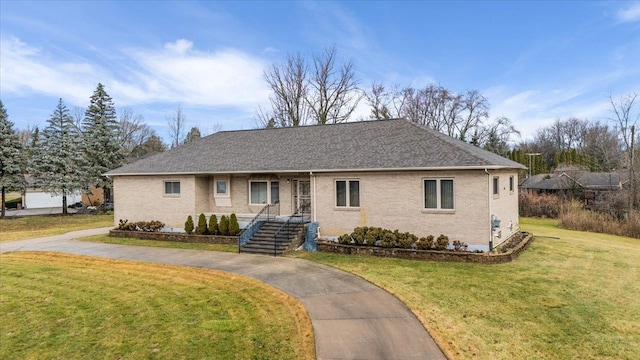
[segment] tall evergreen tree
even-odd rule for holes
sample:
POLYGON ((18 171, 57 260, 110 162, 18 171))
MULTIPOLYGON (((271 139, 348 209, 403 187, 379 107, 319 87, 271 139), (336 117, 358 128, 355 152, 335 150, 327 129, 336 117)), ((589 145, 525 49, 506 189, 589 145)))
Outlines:
POLYGON ((13 129, 13 123, 9 121, 7 113, 1 100, 0 101, 0 177, 1 199, 0 207, 1 209, 1 217, 5 216, 6 191, 22 191, 25 186, 24 176, 25 154, 23 146, 19 136, 13 129))
POLYGON ((112 180, 101 174, 125 164, 125 157, 122 145, 119 139, 119 125, 116 116, 116 112, 112 99, 105 90, 103 85, 100 82, 90 99, 90 104, 85 113, 85 117, 82 126, 84 142, 85 155, 87 160, 86 179, 87 188, 93 186, 103 189, 105 201, 109 201, 112 187, 112 180))
POLYGON ((39 135, 37 142, 32 145, 32 152, 31 167, 34 177, 34 185, 50 193, 63 196, 63 214, 67 214, 67 195, 83 190, 83 177, 85 165, 81 134, 63 101, 60 99, 44 130, 39 135))

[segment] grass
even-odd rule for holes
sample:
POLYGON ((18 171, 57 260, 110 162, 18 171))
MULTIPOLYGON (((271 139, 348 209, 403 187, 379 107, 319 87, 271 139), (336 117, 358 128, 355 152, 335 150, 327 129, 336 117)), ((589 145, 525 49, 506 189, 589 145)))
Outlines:
POLYGON ((202 250, 226 252, 238 252, 238 245, 220 244, 191 243, 187 243, 171 241, 146 240, 131 238, 127 238, 111 237, 107 235, 97 235, 78 239, 82 241, 97 242, 123 245, 144 246, 155 247, 170 248, 185 249, 202 250))
POLYGON ((592 359, 596 358, 635 359, 640 352, 640 247, 638 239, 560 229, 554 220, 522 219, 521 226, 536 235, 534 242, 515 262, 498 265, 443 263, 319 253, 296 253, 301 257, 339 268, 358 275, 388 290, 407 304, 430 332, 449 357, 456 359, 565 359, 569 358, 592 359))
POLYGON ((27 216, 19 218, 10 218, 0 219, 0 242, 7 241, 21 240, 25 239, 43 237, 63 234, 67 232, 86 229, 113 226, 114 222, 112 213, 103 215, 71 215, 63 216, 59 215, 41 216, 27 216))
POLYGON ((217 271, 52 253, 19 253, 2 254, 0 271, 2 290, 0 294, 0 359, 100 358, 105 359, 199 358, 222 359, 315 359, 314 341, 310 319, 302 305, 292 297, 252 279, 217 271))

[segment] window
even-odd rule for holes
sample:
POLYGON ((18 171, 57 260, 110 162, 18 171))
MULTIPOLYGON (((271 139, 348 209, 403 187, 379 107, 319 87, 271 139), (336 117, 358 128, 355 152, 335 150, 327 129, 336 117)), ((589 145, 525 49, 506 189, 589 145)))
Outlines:
POLYGON ((255 205, 260 204, 273 204, 279 201, 279 181, 250 181, 250 203, 255 205))
POLYGON ((514 175, 510 176, 509 181, 509 189, 510 193, 513 193, 514 191, 514 176, 512 176, 514 175))
POLYGON ((453 210, 455 202, 454 199, 454 183, 453 179, 424 179, 424 205, 425 209, 438 210, 453 210))
POLYGON ((279 182, 272 182, 270 183, 271 187, 271 199, 270 203, 274 204, 279 202, 279 182))
POLYGON ((180 195, 180 182, 178 181, 165 181, 164 184, 164 194, 167 195, 180 195))
POLYGON ((336 180, 335 184, 336 186, 336 207, 359 207, 360 205, 359 184, 359 180, 336 180))
POLYGON ((227 193, 227 181, 225 180, 216 180, 216 187, 215 191, 217 195, 226 195, 227 193))
POLYGON ((499 194, 499 177, 495 176, 494 178, 493 176, 493 194, 494 196, 498 196, 499 194))

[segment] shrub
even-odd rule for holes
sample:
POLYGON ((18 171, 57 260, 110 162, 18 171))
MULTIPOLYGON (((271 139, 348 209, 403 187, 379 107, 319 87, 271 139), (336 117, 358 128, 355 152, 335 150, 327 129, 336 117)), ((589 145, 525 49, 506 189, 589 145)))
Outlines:
POLYGON ((201 213, 198 218, 198 221, 197 226, 195 229, 195 233, 201 235, 207 233, 208 231, 205 214, 201 213))
POLYGON ((209 221, 208 227, 209 231, 210 234, 215 235, 219 233, 219 231, 217 217, 216 215, 211 215, 209 221))
POLYGON ((219 228, 219 233, 222 235, 228 235, 229 233, 229 222, 228 218, 224 215, 222 215, 220 219, 219 228))
POLYGON ((453 242, 453 246, 455 251, 467 251, 468 245, 462 241, 454 240, 453 242))
POLYGON ((119 230, 132 231, 140 231, 153 232, 158 231, 165 227, 165 224, 159 221, 155 220, 150 221, 130 222, 126 219, 124 220, 120 219, 118 227, 119 230))
POLYGON ((449 241, 448 237, 442 234, 436 239, 435 248, 437 250, 444 250, 448 247, 449 243, 449 241))
POLYGON ((421 250, 428 250, 432 248, 434 243, 434 236, 432 235, 427 235, 429 236, 420 238, 417 244, 417 248, 421 250))
POLYGON ((355 228, 353 232, 351 233, 351 237, 354 241, 356 245, 363 245, 365 242, 365 238, 367 230, 368 232, 368 227, 357 227, 359 228, 355 228))
POLYGON ((519 208, 520 216, 531 217, 539 217, 558 218, 564 208, 568 206, 567 201, 562 199, 560 196, 552 194, 542 194, 521 192, 519 196, 519 208))
POLYGON ((187 234, 191 234, 193 232, 194 228, 194 224, 193 219, 191 215, 189 215, 185 223, 185 231, 187 234))
POLYGON ((414 243, 419 239, 415 235, 408 232, 404 232, 406 233, 403 233, 400 239, 398 239, 399 244, 401 248, 411 248, 413 243, 414 243))
POLYGON ((240 229, 236 214, 232 213, 230 216, 229 221, 229 234, 233 236, 237 235, 240 231, 240 229))
POLYGON ((341 244, 351 244, 351 242, 352 240, 350 235, 346 234, 339 236, 338 241, 341 244))

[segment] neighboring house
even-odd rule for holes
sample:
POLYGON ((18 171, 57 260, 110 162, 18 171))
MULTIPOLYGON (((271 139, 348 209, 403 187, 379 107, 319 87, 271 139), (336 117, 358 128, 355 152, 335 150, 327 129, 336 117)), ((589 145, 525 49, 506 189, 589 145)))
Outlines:
POLYGON ((523 191, 542 193, 551 193, 574 196, 585 202, 585 205, 592 205, 597 202, 606 200, 609 195, 622 189, 622 183, 620 174, 615 172, 602 173, 590 172, 582 170, 568 170, 547 174, 537 174, 524 181, 520 186, 523 191))
MULTIPOLYGON (((57 207, 62 207, 63 201, 62 195, 55 195, 44 191, 33 186, 34 178, 26 174, 25 179, 27 183, 27 188, 23 194, 22 199, 22 207, 30 209, 57 207)), ((67 204, 71 205, 81 201, 82 199, 80 192, 78 192, 67 195, 67 204)))
POLYGON ((108 172, 114 183, 115 223, 122 219, 132 221, 161 220, 171 227, 183 227, 187 215, 236 213, 242 219, 249 220, 267 204, 279 203, 271 211, 290 216, 300 205, 309 205, 312 221, 319 223, 321 236, 339 236, 359 226, 373 226, 411 232, 420 236, 445 234, 452 240, 463 241, 478 248, 489 248, 490 239, 496 246, 518 230, 518 171, 525 166, 403 119, 396 119, 315 126, 219 132, 196 141, 108 172), (500 224, 492 231, 492 219, 501 220, 500 224))

